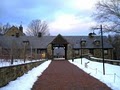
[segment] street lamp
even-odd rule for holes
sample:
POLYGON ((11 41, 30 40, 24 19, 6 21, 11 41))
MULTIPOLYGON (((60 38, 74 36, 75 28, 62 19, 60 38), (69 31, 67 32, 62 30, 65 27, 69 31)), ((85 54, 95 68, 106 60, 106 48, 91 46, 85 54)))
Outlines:
POLYGON ((74 45, 72 43, 72 62, 74 62, 74 49, 73 51, 74 45))
POLYGON ((100 25, 101 35, 102 48, 102 52, 103 62, 103 75, 105 75, 105 65, 104 62, 105 64, 104 57, 104 51, 103 40, 103 36, 102 25, 100 25))
POLYGON ((31 47, 31 62, 33 57, 32 56, 33 56, 32 53, 32 45, 31 47))
POLYGON ((23 41, 24 49, 24 55, 23 60, 24 58, 24 64, 26 60, 26 48, 29 44, 29 41, 23 41))
POLYGON ((82 41, 80 42, 81 48, 81 65, 82 63, 82 41))
POLYGON ((100 29, 101 35, 101 43, 102 53, 103 65, 103 75, 105 75, 105 65, 104 54, 104 50, 103 37, 103 33, 102 28, 103 30, 102 25, 100 25, 100 28, 93 28, 96 29, 100 29))
POLYGON ((82 65, 82 60, 83 54, 82 56, 83 50, 82 51, 83 47, 81 46, 85 46, 86 42, 86 40, 82 39, 80 43, 81 47, 81 63, 82 65))

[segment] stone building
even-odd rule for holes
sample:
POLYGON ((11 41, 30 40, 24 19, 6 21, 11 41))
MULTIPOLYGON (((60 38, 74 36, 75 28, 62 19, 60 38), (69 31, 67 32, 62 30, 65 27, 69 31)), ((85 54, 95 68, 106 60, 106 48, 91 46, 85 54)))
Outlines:
MULTIPOLYGON (((51 59, 56 58, 61 58, 70 59, 74 57, 74 58, 78 58, 82 56, 82 57, 90 55, 98 58, 102 57, 101 36, 96 36, 92 37, 88 35, 89 36, 63 36, 59 34, 60 35, 54 36, 40 36, 42 35, 34 36, 22 36, 16 37, 10 36, 8 37, 4 36, 0 36, 0 46, 2 50, 0 50, 3 56, 6 49, 6 52, 7 50, 9 54, 13 53, 14 58, 31 58, 31 57, 35 59, 42 58, 47 58, 51 59), (16 53, 17 51, 17 55, 16 53)), ((106 36, 103 37, 104 41, 104 54, 105 58, 113 59, 113 48, 109 42, 108 41, 106 36)))
POLYGON ((13 26, 10 28, 9 29, 7 32, 5 32, 4 36, 16 36, 17 37, 25 35, 23 32, 23 28, 21 24, 19 27, 19 28, 15 26, 13 26))

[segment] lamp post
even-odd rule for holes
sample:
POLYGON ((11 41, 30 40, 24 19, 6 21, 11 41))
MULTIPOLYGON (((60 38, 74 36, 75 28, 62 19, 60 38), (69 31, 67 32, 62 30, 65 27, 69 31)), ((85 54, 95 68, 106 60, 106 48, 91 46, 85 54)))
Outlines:
POLYGON ((103 75, 105 75, 105 65, 104 54, 104 50, 103 37, 103 29, 102 31, 103 28, 101 24, 100 27, 101 28, 93 28, 96 29, 100 29, 101 37, 101 45, 102 53, 103 65, 103 75))
POLYGON ((83 50, 86 44, 86 40, 85 39, 81 39, 80 46, 81 44, 81 65, 82 63, 82 58, 84 55, 84 50, 83 50))
POLYGON ((82 41, 80 42, 81 48, 81 65, 82 63, 82 41))
POLYGON ((74 62, 74 49, 73 51, 74 45, 72 43, 72 62, 74 62))
POLYGON ((32 60, 32 45, 31 47, 31 62, 32 60))
POLYGON ((103 40, 103 36, 102 25, 100 25, 101 35, 101 40, 102 48, 102 52, 103 64, 103 75, 105 75, 105 65, 104 62, 105 64, 104 57, 104 49, 103 40))
POLYGON ((23 41, 24 51, 23 60, 24 58, 24 64, 26 60, 26 49, 29 44, 29 41, 23 41))

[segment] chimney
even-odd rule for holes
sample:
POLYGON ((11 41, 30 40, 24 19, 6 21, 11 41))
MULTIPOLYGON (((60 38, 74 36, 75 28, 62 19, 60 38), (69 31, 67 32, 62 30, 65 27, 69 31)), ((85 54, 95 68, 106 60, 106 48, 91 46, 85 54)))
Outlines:
POLYGON ((38 32, 38 37, 42 37, 42 33, 40 32, 38 32))
POLYGON ((19 27, 19 29, 23 34, 23 28, 21 24, 19 27))

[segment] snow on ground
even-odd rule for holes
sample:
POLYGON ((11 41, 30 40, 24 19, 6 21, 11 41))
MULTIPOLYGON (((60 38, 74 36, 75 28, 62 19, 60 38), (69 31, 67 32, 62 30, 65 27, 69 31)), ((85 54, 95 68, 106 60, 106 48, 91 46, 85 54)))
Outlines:
MULTIPOLYGON (((90 61, 84 58, 82 60, 82 65, 81 63, 81 59, 75 59, 73 63, 71 59, 70 62, 82 69, 89 74, 94 77, 98 79, 102 82, 109 86, 110 87, 112 88, 110 89, 116 90, 120 90, 120 66, 113 65, 109 64, 105 64, 105 73, 107 74, 103 75, 103 67, 102 69, 103 64, 102 63, 90 61), (85 63, 88 62, 89 62, 88 64, 88 68, 85 67, 85 63)), ((37 77, 41 75, 43 71, 47 68, 51 61, 49 61, 51 60, 47 61, 35 68, 34 68, 26 74, 25 74, 22 76, 18 78, 14 81, 11 81, 7 86, 0 88, 0 90, 30 90, 32 87, 34 83, 37 79, 37 77)))
POLYGON ((92 76, 98 79, 102 82, 104 83, 112 89, 115 90, 120 90, 120 66, 113 65, 109 64, 105 64, 105 75, 103 75, 103 64, 98 62, 89 61, 88 59, 83 58, 82 61, 82 65, 81 63, 81 59, 75 59, 73 63, 71 59, 70 62, 77 66, 92 76), (89 62, 87 65, 88 65, 88 68, 85 67, 85 63, 86 63, 89 62))
POLYGON ((12 63, 11 65, 10 60, 6 61, 2 59, 0 59, 0 67, 3 67, 16 65, 27 63, 39 61, 41 61, 45 59, 34 60, 30 61, 32 60, 27 60, 24 62, 22 58, 22 60, 20 59, 14 59, 13 65, 12 63))
POLYGON ((7 86, 0 88, 0 90, 31 90, 31 89, 34 84, 34 83, 37 79, 37 77, 41 75, 44 70, 48 67, 51 61, 50 59, 49 61, 47 61, 38 66, 39 67, 34 68, 26 74, 25 74, 22 76, 18 78, 14 81, 11 81, 7 86))

